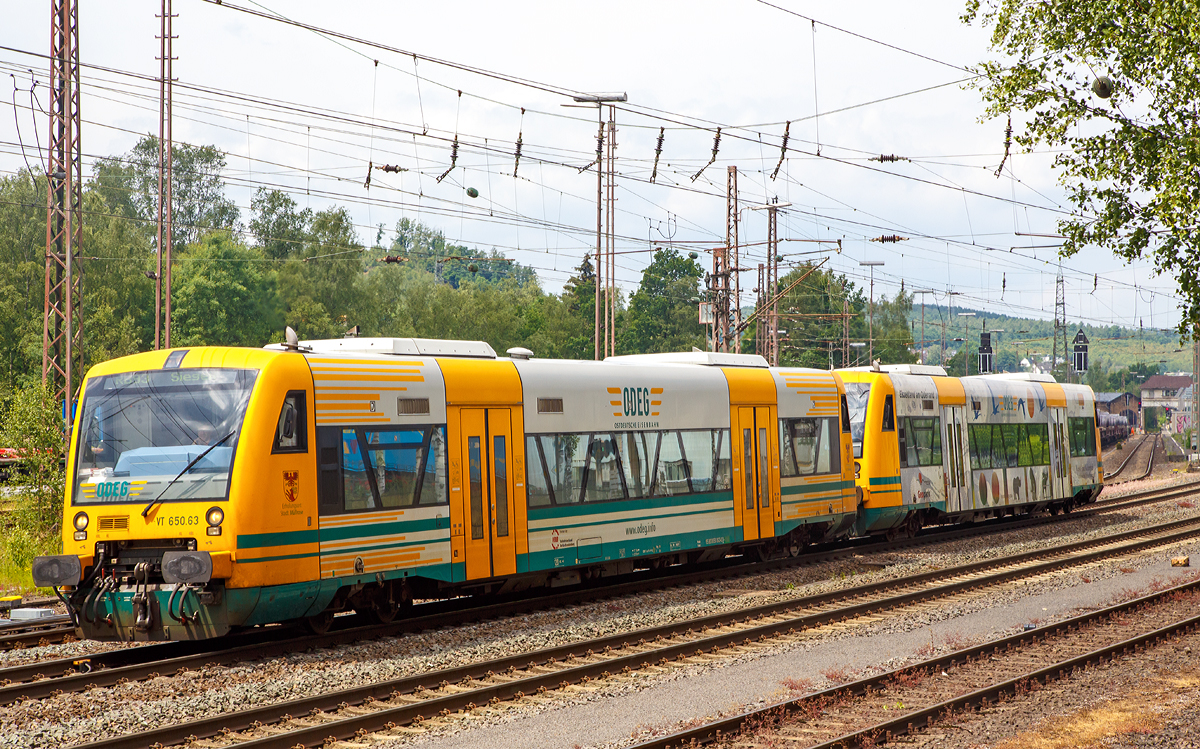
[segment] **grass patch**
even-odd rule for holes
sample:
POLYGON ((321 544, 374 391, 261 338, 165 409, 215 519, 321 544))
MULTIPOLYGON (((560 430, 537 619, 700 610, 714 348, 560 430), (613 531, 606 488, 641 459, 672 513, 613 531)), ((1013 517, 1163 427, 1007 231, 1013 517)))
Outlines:
MULTIPOLYGON (((1042 721, 1035 729, 1017 734, 995 744, 993 749, 1038 749, 1099 748, 1110 744, 1121 736, 1155 734, 1163 728, 1166 721, 1160 709, 1181 694, 1194 694, 1200 685, 1200 670, 1192 670, 1174 674, 1163 674, 1148 679, 1137 686, 1137 694, 1124 699, 1114 700, 1064 716, 1056 716, 1042 721)), ((1183 712, 1176 717, 1191 721, 1191 708, 1183 706, 1183 712)))
POLYGON ((1097 746, 1108 739, 1128 734, 1152 734, 1161 728, 1163 721, 1150 705, 1138 700, 1130 700, 1108 703, 1067 716, 1060 716, 1048 719, 1033 731, 1022 733, 999 742, 994 749, 1062 749, 1097 746))

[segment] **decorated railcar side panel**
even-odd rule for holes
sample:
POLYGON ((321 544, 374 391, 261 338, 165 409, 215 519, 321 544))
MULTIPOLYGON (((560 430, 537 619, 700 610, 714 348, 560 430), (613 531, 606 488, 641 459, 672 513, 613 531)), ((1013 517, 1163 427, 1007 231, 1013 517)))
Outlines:
POLYGON ((804 524, 828 524, 827 533, 835 536, 847 533, 853 525, 856 506, 853 481, 853 452, 848 415, 842 416, 844 389, 837 374, 821 370, 784 368, 772 370, 775 379, 778 414, 780 455, 781 517, 776 535, 783 535, 804 524))
POLYGON ((931 376, 891 374, 890 378, 895 394, 895 429, 900 479, 901 501, 907 511, 933 508, 944 511, 946 507, 947 482, 943 462, 943 422, 938 390, 931 376))
POLYGON ((1094 394, 1090 387, 1074 384, 1062 384, 1066 401, 1066 407, 1071 491, 1073 495, 1098 490, 1102 484, 1099 443, 1097 430, 1094 394))
POLYGON ((528 506, 528 570, 547 570, 729 545, 743 539, 733 513, 728 387, 719 369, 685 365, 620 365, 531 360, 514 362, 523 384, 525 431, 524 453, 528 506))
POLYGON ((968 426, 971 457, 973 509, 981 510, 1004 506, 1045 502, 1055 498, 1054 479, 1060 469, 1060 457, 1056 448, 1050 409, 1042 383, 973 376, 962 380, 967 396, 968 426))
POLYGON ((425 357, 388 357, 347 354, 307 354, 315 391, 315 419, 318 436, 317 459, 321 488, 319 540, 321 578, 340 579, 384 573, 385 577, 401 577, 412 574, 450 581, 451 568, 448 454, 453 451, 448 436, 444 378, 435 360, 425 357))

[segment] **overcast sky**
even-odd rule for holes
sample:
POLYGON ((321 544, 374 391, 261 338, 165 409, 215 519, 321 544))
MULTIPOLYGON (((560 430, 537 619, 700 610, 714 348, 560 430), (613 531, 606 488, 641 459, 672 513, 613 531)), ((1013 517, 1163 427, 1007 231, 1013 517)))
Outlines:
MULTIPOLYGON (((930 304, 956 291, 955 305, 1053 319, 1056 239, 1046 238, 1067 208, 1048 154, 1011 154, 1000 178, 1005 122, 978 120, 983 108, 963 69, 987 57, 987 34, 959 22, 962 2, 758 2, 754 0, 625 2, 277 2, 175 0, 175 139, 195 144, 215 144, 227 154, 229 194, 248 218, 250 195, 260 185, 288 190, 302 207, 347 206, 365 243, 404 216, 443 231, 451 241, 502 252, 537 269, 545 289, 556 292, 595 243, 596 185, 594 158, 597 111, 570 107, 572 92, 625 92, 629 100, 617 110, 618 283, 628 292, 636 287, 653 245, 700 252, 704 265, 725 232, 727 166, 738 167, 743 243, 763 243, 767 226, 762 212, 745 209, 777 198, 793 205, 780 219, 781 252, 790 263, 835 246, 795 240, 843 240, 826 265, 867 285, 862 260, 876 260, 875 293, 893 295, 900 287, 934 289, 930 304), (244 13, 238 5, 403 51, 388 51, 244 13), (407 172, 373 174, 371 189, 364 188, 368 163, 397 165, 407 172), (785 121, 791 121, 789 151, 774 179, 785 121), (660 127, 665 128, 655 183, 650 185, 660 127), (867 240, 893 233, 910 239, 892 245, 867 240), (454 170, 437 182, 449 166, 456 133, 460 145, 454 170), (886 164, 868 159, 891 153, 911 160, 886 164), (715 162, 711 161, 716 126, 724 128, 715 162), (514 178, 514 148, 519 135, 523 154, 514 178), (473 70, 412 57, 412 52, 473 70)), ((85 173, 95 158, 127 152, 141 135, 158 131, 158 1, 87 0, 80 13, 83 98, 85 173)), ((47 107, 48 1, 6 0, 0 34, 0 69, 10 76, 9 115, 0 117, 0 169, 5 175, 38 160, 48 124, 29 107, 47 107)), ((1174 280, 1153 275, 1149 261, 1132 268, 1105 251, 1091 250, 1064 261, 1069 318, 1090 323, 1169 328, 1178 322, 1174 280)), ((741 267, 756 267, 766 253, 760 244, 745 248, 741 267)), ((751 304, 756 272, 742 274, 743 304, 751 304)))

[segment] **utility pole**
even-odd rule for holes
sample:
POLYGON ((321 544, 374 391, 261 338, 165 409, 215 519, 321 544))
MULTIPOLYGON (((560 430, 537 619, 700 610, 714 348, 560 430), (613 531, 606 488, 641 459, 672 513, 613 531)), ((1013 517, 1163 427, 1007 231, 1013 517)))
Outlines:
POLYGON ((845 286, 845 279, 843 275, 840 285, 843 304, 843 330, 842 353, 842 366, 847 368, 849 360, 849 337, 850 317, 848 303, 845 286))
MULTIPOLYGON (((1193 365, 1192 410, 1190 420, 1192 439, 1200 440, 1200 325, 1195 325, 1192 332, 1193 342, 1193 365)), ((1193 450, 1191 439, 1186 449, 1189 463, 1193 450)))
POLYGON ((975 316, 976 312, 959 312, 958 316, 966 319, 964 320, 966 327, 963 340, 964 366, 964 376, 969 376, 969 370, 970 349, 969 332, 969 319, 975 316))
POLYGON ((172 126, 173 74, 172 70, 173 54, 172 13, 171 0, 162 0, 160 23, 160 95, 158 154, 157 264, 155 283, 155 328, 154 349, 171 347, 171 296, 173 233, 173 139, 172 126))
POLYGON ((766 308, 769 297, 766 292, 766 278, 767 274, 765 264, 758 263, 758 284, 755 290, 757 294, 755 322, 755 352, 770 361, 769 343, 764 338, 763 334, 764 330, 763 325, 764 317, 771 318, 766 308))
POLYGON ((82 181, 78 7, 75 0, 51 0, 52 9, 51 26, 48 167, 48 194, 46 236, 42 379, 54 398, 63 403, 65 423, 68 430, 74 418, 73 400, 78 376, 82 374, 82 352, 79 346, 81 330, 81 285, 82 269, 79 265, 82 248, 82 181))
POLYGON ((874 362, 873 351, 873 282, 874 267, 885 265, 884 261, 860 261, 859 266, 870 267, 870 296, 869 319, 869 335, 868 344, 869 348, 868 365, 870 366, 874 362))
POLYGON ((609 111, 607 147, 606 214, 606 246, 607 258, 606 265, 607 273, 605 294, 606 306, 606 325, 607 339, 605 356, 615 355, 615 327, 616 307, 615 262, 615 203, 617 199, 615 193, 616 126, 615 119, 615 106, 609 105, 609 111))
POLYGON ((924 289, 916 290, 912 294, 920 294, 922 298, 921 307, 921 331, 920 354, 920 364, 926 364, 925 347, 925 294, 935 293, 934 290, 924 289))
POLYGON ((711 276, 713 324, 714 335, 712 345, 714 351, 726 352, 730 351, 728 338, 734 327, 731 305, 731 284, 736 266, 737 222, 738 215, 737 202, 736 166, 729 166, 727 172, 726 246, 716 248, 713 253, 713 271, 711 276))
POLYGON ((616 199, 613 186, 615 171, 611 163, 615 156, 615 144, 610 144, 607 152, 610 162, 607 166, 609 178, 609 222, 605 223, 605 133, 606 125, 603 114, 603 104, 610 104, 608 129, 611 137, 615 137, 615 103, 627 101, 627 94, 622 93, 584 95, 573 97, 575 104, 595 104, 598 115, 598 127, 595 164, 597 171, 597 206, 594 317, 594 360, 600 360, 612 350, 615 336, 611 322, 616 303, 612 299, 611 286, 615 281, 612 227, 615 221, 611 204, 616 199), (604 302, 601 301, 601 287, 604 283, 604 302), (605 232, 606 226, 610 229, 606 240, 605 232))
POLYGON ((778 206, 772 202, 771 207, 767 209, 767 292, 772 300, 770 314, 767 318, 767 323, 770 328, 767 332, 767 361, 774 367, 779 367, 779 299, 774 295, 779 287, 779 241, 778 206))
POLYGON ((733 336, 733 351, 740 354, 740 330, 741 326, 740 299, 739 234, 740 213, 738 207, 737 166, 728 166, 727 173, 727 242, 729 247, 728 268, 730 275, 729 325, 733 336))
MULTIPOLYGON (((1065 361, 1068 355, 1066 337, 1065 284, 1060 262, 1059 270, 1056 280, 1056 292, 1054 336, 1051 365, 1051 373, 1057 365, 1059 335, 1061 330, 1063 342, 1063 357, 1065 361)), ((1066 378, 1070 383, 1070 366, 1066 370, 1066 378)))

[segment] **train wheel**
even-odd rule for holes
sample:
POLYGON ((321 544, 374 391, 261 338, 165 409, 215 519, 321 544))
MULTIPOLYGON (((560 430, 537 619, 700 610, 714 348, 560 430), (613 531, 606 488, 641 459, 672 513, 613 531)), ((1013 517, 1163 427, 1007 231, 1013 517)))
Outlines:
POLYGON ((333 622, 334 616, 333 611, 325 611, 320 614, 306 618, 302 620, 304 628, 313 635, 321 635, 328 632, 333 622))
POLYGON ((395 620, 400 610, 400 603, 394 600, 377 600, 373 605, 360 612, 365 614, 372 621, 379 624, 388 624, 395 620))

